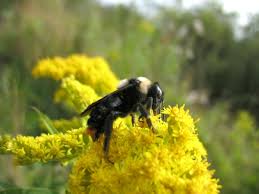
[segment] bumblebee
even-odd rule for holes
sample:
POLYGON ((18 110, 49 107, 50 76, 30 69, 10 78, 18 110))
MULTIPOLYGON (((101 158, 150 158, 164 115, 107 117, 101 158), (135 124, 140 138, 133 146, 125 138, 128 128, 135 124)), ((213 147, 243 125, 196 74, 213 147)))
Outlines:
POLYGON ((144 77, 136 77, 138 78, 125 79, 120 82, 117 88, 117 90, 107 95, 95 102, 89 105, 80 115, 83 116, 89 115, 90 116, 87 122, 88 127, 87 131, 92 137, 94 141, 98 139, 103 132, 105 136, 103 148, 106 157, 108 155, 109 149, 109 145, 112 133, 113 126, 113 122, 119 117, 125 117, 131 114, 132 118, 132 125, 135 121, 134 113, 140 112, 140 118, 145 118, 150 129, 155 132, 154 128, 150 119, 150 115, 149 113, 152 108, 154 114, 159 114, 163 106, 164 98, 164 93, 157 81, 153 83, 150 80, 144 77))

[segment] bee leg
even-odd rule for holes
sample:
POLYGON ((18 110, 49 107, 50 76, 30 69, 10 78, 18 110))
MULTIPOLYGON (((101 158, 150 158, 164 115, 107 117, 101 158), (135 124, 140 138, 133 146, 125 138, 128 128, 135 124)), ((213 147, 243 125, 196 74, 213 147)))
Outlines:
POLYGON ((146 104, 147 104, 147 109, 148 111, 152 108, 153 104, 153 98, 152 97, 148 97, 146 104))
MULTIPOLYGON (((147 110, 150 111, 148 110, 152 109, 153 103, 153 98, 151 97, 150 96, 147 100, 146 105, 147 103, 147 110)), ((159 105, 159 107, 157 110, 153 110, 155 115, 162 113, 161 112, 161 110, 163 106, 163 104, 159 105)), ((161 118, 163 121, 163 116, 165 115, 161 114, 161 118)))
POLYGON ((94 141, 98 140, 100 136, 100 133, 96 132, 94 137, 94 141))
MULTIPOLYGON (((161 113, 161 117, 162 121, 166 121, 166 115, 163 113, 161 113)), ((164 101, 162 101, 160 109, 163 109, 164 107, 164 101)))
POLYGON ((131 118, 132 126, 136 125, 135 124, 135 115, 132 113, 130 114, 131 118))
POLYGON ((105 133, 104 145, 103 149, 104 151, 105 157, 108 158, 109 148, 110 140, 112 133, 113 126, 113 122, 116 118, 120 116, 124 116, 124 114, 120 112, 116 111, 114 112, 112 111, 106 118, 104 124, 104 135, 105 133))
POLYGON ((161 117, 162 121, 166 121, 166 115, 162 113, 161 112, 161 117))
MULTIPOLYGON (((155 116, 156 114, 160 114, 162 116, 160 117, 164 122, 166 120, 165 115, 166 114, 161 113, 162 108, 163 110, 164 105, 164 101, 162 101, 162 102, 159 106, 158 110, 156 111, 154 111, 155 116)), ((152 108, 153 104, 153 98, 151 97, 149 97, 146 102, 147 106, 147 110, 150 110, 152 108)))
POLYGON ((112 127, 114 119, 113 120, 113 115, 111 114, 109 114, 105 120, 104 129, 105 137, 104 141, 104 145, 103 149, 106 157, 107 156, 108 156, 109 149, 109 145, 112 132, 112 127))
POLYGON ((155 130, 153 126, 151 121, 149 112, 148 112, 142 104, 138 104, 140 113, 141 113, 141 117, 142 115, 145 119, 146 118, 147 123, 149 128, 152 129, 153 133, 155 133, 155 130))

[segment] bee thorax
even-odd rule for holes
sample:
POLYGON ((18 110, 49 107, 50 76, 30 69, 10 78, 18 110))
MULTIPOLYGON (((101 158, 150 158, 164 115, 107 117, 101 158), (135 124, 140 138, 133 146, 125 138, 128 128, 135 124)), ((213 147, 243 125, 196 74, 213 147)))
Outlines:
POLYGON ((117 89, 119 89, 129 84, 129 80, 127 79, 122 79, 124 80, 120 80, 119 85, 118 83, 117 89))
POLYGON ((146 94, 148 93, 148 91, 150 88, 152 84, 152 82, 148 79, 144 77, 139 77, 136 79, 140 81, 139 90, 141 93, 146 94))

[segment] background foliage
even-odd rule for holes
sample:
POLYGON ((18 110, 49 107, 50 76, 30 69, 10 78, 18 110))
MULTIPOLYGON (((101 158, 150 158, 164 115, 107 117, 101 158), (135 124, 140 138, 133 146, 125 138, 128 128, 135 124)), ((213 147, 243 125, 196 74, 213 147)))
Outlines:
MULTIPOLYGON (((47 0, 43 1, 23 0, 1 0, 0 9, 0 133, 10 133, 14 135, 19 133, 35 135, 40 134, 38 116, 30 107, 35 106, 54 119, 62 117, 69 118, 76 114, 60 106, 52 103, 53 93, 59 84, 55 81, 44 79, 34 79, 31 75, 32 68, 40 58, 56 56, 64 56, 74 53, 84 53, 91 56, 100 55, 107 59, 113 70, 119 78, 131 77, 142 75, 159 81, 166 93, 166 104, 186 103, 196 117, 202 118, 199 123, 201 137, 208 150, 208 155, 218 178, 223 186, 222 193, 259 193, 259 188, 255 181, 259 179, 259 143, 258 126, 256 121, 259 116, 259 95, 258 91, 259 81, 259 57, 257 53, 259 49, 259 17, 255 15, 244 28, 238 29, 241 35, 237 36, 236 14, 226 14, 220 5, 213 3, 209 3, 195 9, 187 10, 171 7, 155 7, 157 13, 151 17, 146 17, 138 11, 134 5, 126 7, 122 5, 112 6, 104 6, 94 0, 47 0)), ((68 171, 53 162, 46 166, 34 165, 27 167, 13 167, 11 158, 1 156, 0 192, 4 193, 7 188, 15 189, 15 192, 42 193, 52 192, 63 193, 68 171)))

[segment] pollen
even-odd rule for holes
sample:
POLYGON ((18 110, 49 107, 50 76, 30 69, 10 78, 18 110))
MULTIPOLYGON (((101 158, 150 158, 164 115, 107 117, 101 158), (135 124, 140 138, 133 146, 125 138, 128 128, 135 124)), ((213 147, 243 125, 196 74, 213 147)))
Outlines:
POLYGON ((95 139, 96 130, 92 128, 89 128, 89 126, 86 130, 86 134, 90 136, 91 136, 92 139, 95 139))

